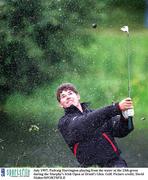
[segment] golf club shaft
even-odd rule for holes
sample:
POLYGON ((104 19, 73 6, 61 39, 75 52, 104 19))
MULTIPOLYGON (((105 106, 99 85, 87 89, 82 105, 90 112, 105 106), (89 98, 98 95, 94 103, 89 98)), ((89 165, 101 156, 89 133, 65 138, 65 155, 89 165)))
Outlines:
MULTIPOLYGON (((127 34, 128 36, 128 40, 127 49, 128 53, 127 51, 128 61, 128 63, 127 61, 128 65, 128 97, 131 97, 131 73, 130 68, 131 70, 131 66, 130 62, 131 64, 130 59, 130 54, 129 50, 130 46, 129 47, 130 40, 129 33, 127 34)), ((133 127, 132 118, 130 115, 128 118, 128 128, 130 131, 133 127)))
POLYGON ((129 50, 130 46, 129 47, 130 39, 129 34, 128 32, 128 37, 127 50, 128 51, 127 54, 128 58, 127 56, 128 60, 128 63, 127 61, 128 65, 128 97, 131 97, 131 74, 130 69, 131 69, 130 65, 131 67, 130 62, 130 54, 129 50))

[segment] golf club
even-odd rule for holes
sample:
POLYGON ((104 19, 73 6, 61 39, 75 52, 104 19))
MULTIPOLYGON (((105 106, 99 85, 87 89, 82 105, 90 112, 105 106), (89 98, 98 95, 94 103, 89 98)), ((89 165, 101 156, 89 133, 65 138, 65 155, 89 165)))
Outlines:
MULTIPOLYGON (((124 26, 121 28, 121 32, 122 31, 127 33, 127 49, 126 47, 127 53, 127 58, 128 72, 128 97, 131 97, 131 70, 130 72, 131 66, 130 55, 129 48, 130 48, 129 46, 130 42, 130 38, 128 26, 124 26)), ((134 110, 132 109, 128 109, 127 112, 128 116, 129 114, 128 119, 128 128, 129 130, 133 129, 132 116, 130 114, 132 113, 130 112, 134 110)))

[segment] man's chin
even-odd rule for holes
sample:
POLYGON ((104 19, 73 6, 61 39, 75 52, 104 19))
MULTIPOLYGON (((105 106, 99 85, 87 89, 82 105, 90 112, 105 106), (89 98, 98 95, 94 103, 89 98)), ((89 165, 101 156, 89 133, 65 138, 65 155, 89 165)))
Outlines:
POLYGON ((72 103, 69 103, 67 106, 67 108, 75 104, 72 103))

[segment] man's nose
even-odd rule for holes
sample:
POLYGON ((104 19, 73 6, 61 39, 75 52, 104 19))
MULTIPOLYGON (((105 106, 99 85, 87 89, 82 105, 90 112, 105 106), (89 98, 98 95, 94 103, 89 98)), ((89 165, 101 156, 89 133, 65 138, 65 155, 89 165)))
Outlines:
POLYGON ((71 98, 70 97, 68 94, 66 97, 67 100, 71 98))

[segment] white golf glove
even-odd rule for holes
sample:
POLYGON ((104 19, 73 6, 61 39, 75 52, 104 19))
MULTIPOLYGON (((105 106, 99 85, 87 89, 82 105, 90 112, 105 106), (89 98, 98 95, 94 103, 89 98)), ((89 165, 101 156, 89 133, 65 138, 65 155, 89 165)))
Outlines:
POLYGON ((122 111, 122 114, 125 119, 128 119, 128 117, 133 117, 134 115, 134 109, 129 109, 125 111, 122 111))

